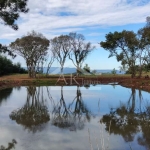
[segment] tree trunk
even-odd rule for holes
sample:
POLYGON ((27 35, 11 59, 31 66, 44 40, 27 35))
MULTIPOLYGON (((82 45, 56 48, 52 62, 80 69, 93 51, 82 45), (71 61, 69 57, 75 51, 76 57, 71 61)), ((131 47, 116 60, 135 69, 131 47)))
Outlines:
POLYGON ((141 78, 142 74, 143 67, 141 66, 140 65, 139 76, 137 77, 141 78))
POLYGON ((78 77, 81 73, 80 69, 81 70, 81 68, 79 66, 79 64, 77 64, 77 67, 76 72, 78 77))

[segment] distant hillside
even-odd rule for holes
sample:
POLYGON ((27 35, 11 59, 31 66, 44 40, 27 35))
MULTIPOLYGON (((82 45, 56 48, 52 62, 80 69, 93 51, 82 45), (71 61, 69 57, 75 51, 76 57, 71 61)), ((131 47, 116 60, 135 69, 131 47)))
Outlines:
MULTIPOLYGON (((63 71, 64 75, 65 74, 75 73, 76 72, 76 68, 71 68, 65 67, 63 71)), ((58 67, 52 67, 50 70, 50 74, 60 74, 60 68, 58 67)), ((97 73, 111 73, 112 70, 108 69, 104 70, 96 70, 97 73)), ((116 70, 117 74, 124 74, 124 72, 120 72, 119 70, 116 70)), ((46 71, 46 67, 44 70, 44 74, 46 71)))

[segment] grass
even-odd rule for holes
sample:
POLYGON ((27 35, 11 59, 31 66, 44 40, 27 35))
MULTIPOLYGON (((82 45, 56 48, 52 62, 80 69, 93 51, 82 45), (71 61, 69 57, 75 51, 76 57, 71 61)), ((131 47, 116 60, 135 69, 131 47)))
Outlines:
MULTIPOLYGON (((104 77, 131 77, 131 74, 115 74, 117 75, 109 74, 103 74, 99 75, 80 75, 79 78, 87 78, 91 77, 89 78, 93 77, 91 78, 104 77)), ((29 74, 14 74, 12 75, 8 75, 0 77, 0 79, 19 79, 17 80, 22 79, 28 79, 33 80, 29 78, 28 75, 29 74)), ((55 74, 57 75, 48 75, 48 77, 45 75, 39 74, 38 73, 37 78, 41 79, 45 79, 52 78, 50 79, 55 78, 57 78, 61 75, 55 74)), ((71 74, 64 74, 64 77, 69 78, 71 77, 71 74)), ((150 72, 146 73, 145 71, 142 75, 144 77, 145 75, 149 75, 150 77, 150 72)), ((73 74, 72 77, 74 77, 73 74)))

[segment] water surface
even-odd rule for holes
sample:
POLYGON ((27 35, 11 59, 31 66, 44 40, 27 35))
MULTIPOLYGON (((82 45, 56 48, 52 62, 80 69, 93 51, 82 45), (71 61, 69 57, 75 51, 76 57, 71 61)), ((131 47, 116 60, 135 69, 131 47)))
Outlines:
POLYGON ((5 149, 28 150, 82 150, 92 150, 90 149, 99 150, 97 149, 106 150, 106 149, 113 150, 141 150, 150 149, 150 94, 146 92, 138 90, 126 88, 120 86, 104 85, 98 85, 96 86, 81 87, 73 86, 69 87, 65 86, 64 87, 56 86, 46 86, 38 87, 32 86, 20 87, 16 87, 3 90, 0 90, 0 143, 5 149))

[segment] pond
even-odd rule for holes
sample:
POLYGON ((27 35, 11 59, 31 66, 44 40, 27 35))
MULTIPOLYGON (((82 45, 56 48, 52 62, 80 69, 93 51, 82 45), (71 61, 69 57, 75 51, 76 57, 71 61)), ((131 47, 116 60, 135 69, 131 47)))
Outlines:
POLYGON ((144 91, 127 88, 117 85, 98 85, 94 86, 89 86, 84 87, 72 86, 42 86, 38 87, 34 86, 27 86, 17 87, 0 90, 0 150, 12 149, 19 150, 86 150, 143 150, 150 149, 150 94, 144 91))

